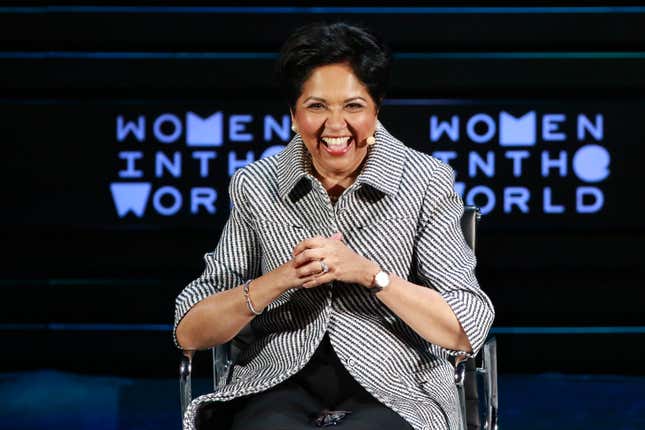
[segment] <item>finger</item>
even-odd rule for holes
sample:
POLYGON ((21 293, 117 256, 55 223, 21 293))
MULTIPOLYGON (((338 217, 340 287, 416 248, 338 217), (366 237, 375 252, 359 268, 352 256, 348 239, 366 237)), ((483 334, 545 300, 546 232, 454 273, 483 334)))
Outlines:
POLYGON ((302 287, 305 288, 313 288, 333 281, 333 277, 331 274, 327 273, 327 274, 316 276, 304 282, 303 281, 302 287))
POLYGON ((341 232, 337 232, 330 236, 330 239, 335 240, 337 240, 342 241, 343 237, 343 236, 341 232))
POLYGON ((315 248, 311 249, 306 249, 293 258, 294 267, 298 267, 308 263, 314 260, 322 260, 325 256, 322 248, 315 248))
POLYGON ((322 267, 319 260, 315 261, 312 261, 307 264, 300 267, 296 270, 296 274, 301 281, 301 282, 305 282, 312 279, 313 277, 318 276, 322 274, 322 267))
POLYGON ((321 236, 316 236, 311 238, 306 239, 297 244, 292 253, 293 256, 297 256, 300 253, 306 249, 314 248, 320 246, 320 241, 325 239, 321 236))

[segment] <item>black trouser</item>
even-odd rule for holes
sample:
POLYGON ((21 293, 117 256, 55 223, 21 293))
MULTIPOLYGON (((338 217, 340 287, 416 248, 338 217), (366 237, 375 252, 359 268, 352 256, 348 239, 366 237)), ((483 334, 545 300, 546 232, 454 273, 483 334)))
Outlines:
POLYGON ((412 430, 411 426, 396 413, 379 402, 357 383, 342 365, 331 347, 327 333, 323 341, 308 364, 297 374, 280 384, 267 391, 226 402, 210 402, 200 409, 197 422, 197 430, 294 430, 315 428, 314 420, 322 414, 323 410, 343 410, 352 411, 335 426, 350 430, 375 430, 379 429, 396 430, 412 430))

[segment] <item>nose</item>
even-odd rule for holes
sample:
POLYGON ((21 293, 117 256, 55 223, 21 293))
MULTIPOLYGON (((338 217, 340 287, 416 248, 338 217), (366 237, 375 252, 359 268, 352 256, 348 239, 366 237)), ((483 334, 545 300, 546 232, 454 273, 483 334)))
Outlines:
POLYGON ((341 132, 347 130, 347 123, 344 117, 342 110, 332 110, 329 114, 325 122, 325 129, 328 133, 332 134, 335 132, 341 132))

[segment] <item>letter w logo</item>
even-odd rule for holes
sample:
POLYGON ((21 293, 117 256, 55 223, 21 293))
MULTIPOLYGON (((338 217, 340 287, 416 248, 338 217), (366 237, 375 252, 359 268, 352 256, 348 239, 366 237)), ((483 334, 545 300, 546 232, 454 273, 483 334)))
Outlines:
POLYGON ((141 218, 144 214, 151 189, 151 183, 111 183, 110 187, 114 203, 117 210, 117 214, 121 218, 125 217, 129 212, 133 212, 137 217, 141 218))

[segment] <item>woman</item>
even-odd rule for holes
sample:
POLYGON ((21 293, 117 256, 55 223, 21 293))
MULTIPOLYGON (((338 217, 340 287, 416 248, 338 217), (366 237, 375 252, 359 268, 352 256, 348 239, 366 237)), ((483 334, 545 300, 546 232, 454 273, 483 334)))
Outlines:
POLYGON ((387 49, 368 31, 342 23, 309 25, 294 32, 283 46, 278 64, 279 77, 291 110, 294 138, 282 152, 249 165, 235 173, 228 188, 234 205, 215 252, 205 254, 206 270, 176 298, 175 340, 184 349, 202 349, 229 341, 250 322, 256 339, 240 356, 229 385, 193 401, 184 417, 185 428, 282 429, 312 428, 315 421, 339 419, 344 428, 431 429, 457 428, 457 399, 449 357, 475 355, 483 343, 494 317, 493 305, 479 287, 474 275, 475 259, 460 230, 463 203, 453 189, 452 169, 430 156, 411 149, 392 137, 377 119, 390 70, 387 49))

